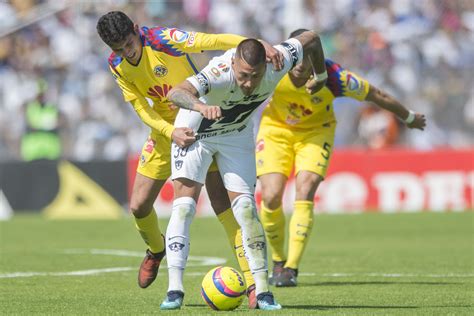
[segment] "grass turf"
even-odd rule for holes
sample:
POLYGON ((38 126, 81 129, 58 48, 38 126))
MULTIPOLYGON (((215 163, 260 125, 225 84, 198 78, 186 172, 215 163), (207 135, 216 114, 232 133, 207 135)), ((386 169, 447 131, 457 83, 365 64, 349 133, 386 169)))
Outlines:
MULTIPOLYGON (((474 213, 446 213, 331 215, 317 215, 315 226, 300 269, 299 286, 295 288, 274 288, 276 299, 285 307, 282 311, 270 313, 283 315, 318 314, 339 315, 348 314, 465 315, 474 314, 474 213)), ((111 314, 140 315, 157 313, 167 288, 166 268, 162 270, 154 284, 144 291, 137 286, 136 276, 145 248, 130 219, 114 221, 48 221, 37 215, 20 215, 7 222, 0 223, 0 314, 91 314, 96 315, 111 314), (125 271, 83 275, 67 275, 54 273, 110 268, 121 267, 125 271), (138 252, 137 256, 92 254, 91 249, 117 249, 138 252), (17 272, 38 272, 44 274, 28 277, 5 277, 17 272)), ((237 267, 223 230, 215 218, 195 219, 191 229, 191 256, 219 257, 227 259, 226 265, 237 267)), ((203 303, 200 295, 200 285, 203 275, 211 268, 193 260, 194 266, 187 268, 185 305, 179 312, 166 312, 186 315, 216 314, 203 303)), ((243 305, 231 314, 248 313, 245 300, 243 305)), ((159 222, 164 231, 166 221, 159 222)), ((253 313, 269 313, 254 310, 253 313)))

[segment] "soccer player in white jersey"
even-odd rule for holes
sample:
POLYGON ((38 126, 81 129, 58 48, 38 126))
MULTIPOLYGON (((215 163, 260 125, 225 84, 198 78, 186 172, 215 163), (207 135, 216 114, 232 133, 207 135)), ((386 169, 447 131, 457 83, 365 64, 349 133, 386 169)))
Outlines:
POLYGON ((243 244, 255 282, 258 308, 265 310, 281 309, 268 288, 268 276, 264 230, 257 216, 254 195, 256 179, 254 142, 250 118, 257 108, 271 95, 279 81, 288 71, 301 62, 304 55, 311 59, 317 75, 311 87, 316 90, 322 87, 327 76, 324 63, 324 56, 319 37, 313 32, 307 31, 274 47, 284 55, 284 66, 282 71, 277 72, 265 65, 265 50, 257 40, 249 39, 242 41, 236 49, 231 49, 221 56, 215 58, 198 74, 189 78, 171 90, 168 95, 169 100, 181 108, 175 122, 175 127, 189 127, 195 131, 197 141, 188 147, 183 148, 174 143, 172 147, 172 178, 174 182, 175 197, 171 218, 167 229, 166 238, 169 274, 169 286, 167 296, 161 305, 161 309, 177 309, 181 307, 184 295, 183 276, 189 249, 189 227, 195 212, 196 203, 208 169, 214 157, 216 160, 231 202, 234 215, 242 231, 243 244))

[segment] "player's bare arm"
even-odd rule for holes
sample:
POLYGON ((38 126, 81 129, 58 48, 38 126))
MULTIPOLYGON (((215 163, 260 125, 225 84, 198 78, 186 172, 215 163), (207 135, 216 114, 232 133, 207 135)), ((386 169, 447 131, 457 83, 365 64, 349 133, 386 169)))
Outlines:
POLYGON ((327 72, 326 70, 324 53, 321 41, 319 36, 316 32, 312 31, 306 31, 301 34, 295 37, 298 41, 299 40, 303 47, 304 58, 307 59, 312 66, 313 70, 313 74, 307 82, 305 86, 308 93, 312 94, 318 91, 325 85, 327 77, 327 72))
POLYGON ((419 113, 409 110, 393 97, 384 91, 372 85, 370 85, 369 91, 366 100, 371 102, 384 109, 395 114, 398 118, 406 123, 407 127, 419 129, 424 130, 426 123, 426 119, 424 114, 419 113))
POLYGON ((284 58, 282 53, 267 42, 263 40, 258 40, 261 42, 265 49, 266 55, 266 59, 267 63, 272 63, 274 68, 276 71, 280 71, 283 67, 283 62, 284 58))
POLYGON ((167 98, 173 103, 177 106, 184 109, 188 109, 193 111, 200 112, 206 119, 213 120, 219 119, 221 116, 221 108, 218 106, 207 105, 202 102, 198 99, 199 93, 192 84, 187 81, 185 81, 169 91, 167 98))

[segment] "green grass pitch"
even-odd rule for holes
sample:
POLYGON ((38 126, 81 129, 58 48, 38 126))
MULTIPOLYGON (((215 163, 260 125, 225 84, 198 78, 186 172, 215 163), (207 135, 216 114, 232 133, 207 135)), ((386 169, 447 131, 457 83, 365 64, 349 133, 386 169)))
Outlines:
MULTIPOLYGON (((305 315, 325 314, 330 315, 474 315, 474 212, 462 213, 372 214, 350 215, 315 215, 316 223, 300 269, 299 286, 295 288, 273 288, 275 296, 285 309, 278 312, 251 311, 258 314, 305 315)), ((36 215, 20 215, 7 222, 0 223, 0 315, 18 314, 106 315, 110 314, 139 315, 160 313, 159 307, 167 288, 167 270, 162 269, 155 283, 145 290, 137 287, 137 273, 145 248, 130 219, 114 221, 48 221, 36 215)), ((227 260, 226 265, 237 267, 223 230, 215 218, 195 219, 191 229, 191 258, 185 279, 186 292, 185 305, 181 310, 166 314, 195 315, 228 313, 211 311, 200 298, 200 285, 203 275, 218 262, 209 259, 227 260)), ((245 300, 243 305, 231 314, 249 314, 245 300)), ((166 221, 160 220, 161 229, 165 230, 166 221)))

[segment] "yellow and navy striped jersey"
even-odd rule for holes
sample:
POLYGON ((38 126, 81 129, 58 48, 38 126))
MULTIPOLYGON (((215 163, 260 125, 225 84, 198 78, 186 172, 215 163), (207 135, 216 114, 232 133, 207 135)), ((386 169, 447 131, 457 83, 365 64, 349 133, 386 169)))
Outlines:
POLYGON ((350 97, 361 101, 365 99, 369 90, 369 84, 366 80, 343 68, 338 64, 327 58, 325 61, 328 77, 326 84, 321 90, 311 95, 307 93, 304 86, 298 88, 294 86, 288 74, 285 75, 278 85, 270 102, 264 110, 262 114, 262 124, 267 124, 288 127, 292 129, 313 129, 322 125, 336 121, 333 108, 332 101, 337 97, 350 97))
POLYGON ((199 53, 205 50, 225 50, 235 47, 245 38, 237 35, 227 34, 210 34, 195 32, 188 32, 174 28, 158 27, 140 27, 140 37, 143 45, 141 58, 137 66, 131 64, 125 59, 113 53, 109 56, 109 67, 118 84, 122 91, 125 101, 129 102, 137 99, 146 98, 152 101, 154 110, 167 122, 173 123, 178 110, 168 101, 166 97, 171 88, 182 82, 188 77, 199 72, 190 57, 188 53, 199 53))

